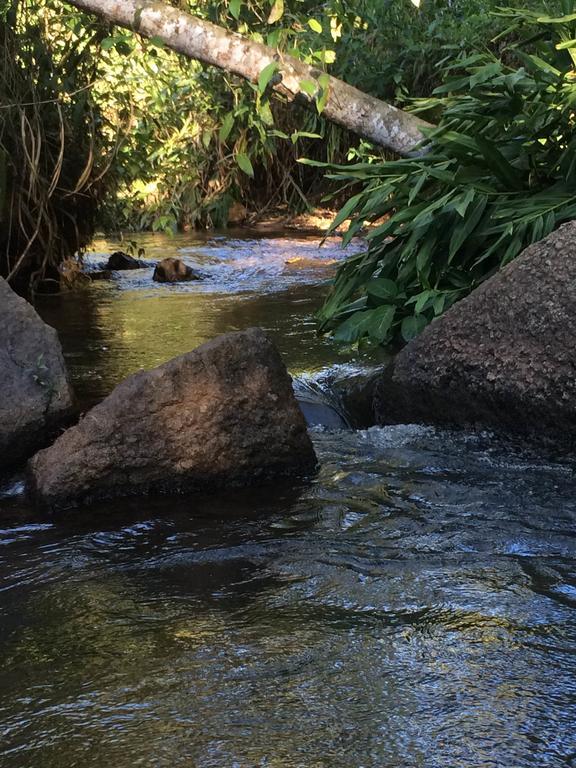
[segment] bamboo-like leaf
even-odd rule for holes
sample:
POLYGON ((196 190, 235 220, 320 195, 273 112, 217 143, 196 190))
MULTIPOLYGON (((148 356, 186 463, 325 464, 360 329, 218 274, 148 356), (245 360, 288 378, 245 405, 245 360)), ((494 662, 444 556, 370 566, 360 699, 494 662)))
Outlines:
POLYGON ((471 212, 463 222, 455 226, 454 230, 450 239, 449 252, 449 262, 451 262, 455 255, 469 236, 477 226, 485 210, 487 203, 487 199, 483 196, 476 204, 471 212))

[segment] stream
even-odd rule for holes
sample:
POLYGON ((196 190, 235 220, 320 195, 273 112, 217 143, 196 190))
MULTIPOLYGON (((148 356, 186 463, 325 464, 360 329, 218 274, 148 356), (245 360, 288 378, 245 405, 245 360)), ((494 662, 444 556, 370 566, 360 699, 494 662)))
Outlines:
MULTIPOLYGON (((434 768, 576 768, 576 492, 574 458, 551 458, 482 433, 451 432, 413 424, 354 431, 331 425, 309 428, 321 464, 315 481, 203 496, 128 499, 104 503, 62 518, 39 517, 26 503, 20 476, 0 478, 0 768, 434 768)), ((343 252, 335 239, 320 248, 314 237, 189 236, 137 236, 147 262, 176 255, 207 275, 201 283, 153 284, 151 268, 118 273, 59 296, 43 297, 37 308, 44 319, 58 329, 79 402, 87 410, 132 371, 155 366, 223 332, 259 325, 272 335, 295 379, 296 391, 313 391, 330 404, 332 380, 372 367, 376 361, 316 335, 314 316, 343 252)), ((97 270, 119 243, 96 242, 85 269, 97 270)))

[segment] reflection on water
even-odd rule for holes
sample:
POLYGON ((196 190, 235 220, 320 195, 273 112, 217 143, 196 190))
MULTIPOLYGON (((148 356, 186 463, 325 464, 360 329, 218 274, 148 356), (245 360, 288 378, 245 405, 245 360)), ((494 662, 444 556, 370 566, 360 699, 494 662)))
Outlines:
MULTIPOLYGON (((390 768, 558 767, 576 765, 576 508, 573 461, 547 462, 496 443, 488 436, 456 435, 414 425, 360 431, 315 429, 312 434, 321 463, 319 475, 311 486, 252 490, 225 496, 125 500, 101 505, 73 518, 41 520, 28 510, 15 477, 0 487, 0 657, 0 764, 17 768, 120 768, 136 766, 390 768)), ((301 345, 297 332, 310 309, 291 298, 314 290, 297 283, 272 296, 279 319, 255 296, 221 297, 196 315, 190 297, 178 291, 162 296, 95 283, 85 304, 67 297, 51 307, 87 399, 105 391, 120 375, 187 349, 187 340, 254 323, 253 315, 268 316, 293 371, 324 365, 332 351, 311 335, 301 345), (91 390, 90 371, 102 377, 91 390)))
MULTIPOLYGON (((46 321, 58 328, 79 399, 86 405, 99 401, 121 380, 138 369, 153 367, 225 332, 260 326, 271 334, 293 373, 312 370, 351 359, 351 352, 341 349, 328 339, 318 336, 314 317, 325 295, 337 261, 343 258, 343 250, 332 240, 319 249, 317 239, 232 241, 219 238, 188 246, 185 236, 172 237, 142 236, 148 261, 175 255, 208 275, 205 281, 172 285, 160 285, 152 281, 153 268, 115 273, 112 280, 94 282, 81 290, 60 296, 42 297, 37 308, 46 321)), ((105 265, 104 244, 100 243, 101 252, 87 258, 90 267, 105 265)), ((119 244, 110 242, 107 251, 113 250, 119 244)))

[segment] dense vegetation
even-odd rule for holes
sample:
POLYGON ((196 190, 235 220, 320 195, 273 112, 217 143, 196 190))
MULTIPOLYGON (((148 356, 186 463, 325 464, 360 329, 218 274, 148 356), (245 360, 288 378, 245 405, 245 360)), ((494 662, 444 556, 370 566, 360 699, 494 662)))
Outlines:
POLYGON ((91 85, 97 75, 99 63, 93 51, 106 32, 93 25, 78 34, 78 16, 62 15, 61 6, 47 2, 19 2, 15 0, 0 6, 2 55, 0 66, 0 272, 16 283, 24 281, 36 284, 43 278, 58 282, 58 266, 88 242, 92 236, 97 206, 102 190, 101 182, 108 153, 102 110, 90 94, 91 85))
POLYGON ((316 110, 286 104, 261 87, 172 54, 158 40, 147 40, 85 15, 57 0, 8 0, 0 9, 5 21, 0 31, 5 49, 0 72, 0 273, 35 283, 47 277, 57 281, 63 263, 86 246, 97 224, 110 230, 165 230, 226 224, 232 204, 241 202, 254 218, 279 209, 296 212, 326 200, 343 206, 335 226, 350 218, 349 238, 371 221, 368 252, 345 263, 321 315, 321 326, 346 342, 386 343, 409 338, 530 243, 576 215, 573 126, 576 19, 573 0, 559 0, 545 8, 536 0, 521 11, 501 10, 490 0, 422 0, 420 8, 407 0, 325 0, 188 0, 186 10, 322 68, 375 96, 417 111, 435 124, 419 157, 398 160, 323 120, 321 103, 316 110))
POLYGON ((419 333, 428 322, 513 258, 527 245, 542 238, 564 221, 576 218, 576 137, 574 133, 576 94, 576 16, 572 0, 566 1, 559 16, 543 15, 541 11, 499 11, 499 17, 509 25, 504 34, 511 41, 498 55, 490 51, 461 54, 443 65, 444 82, 434 90, 432 97, 414 102, 417 109, 439 115, 438 127, 430 132, 424 156, 383 163, 361 163, 337 170, 333 175, 342 181, 363 183, 363 189, 346 203, 336 220, 336 225, 351 215, 350 238, 368 220, 385 219, 368 234, 369 252, 348 262, 339 274, 333 292, 321 313, 324 327, 337 327, 336 336, 345 341, 364 339, 381 344, 394 340, 399 334, 406 340, 419 333))

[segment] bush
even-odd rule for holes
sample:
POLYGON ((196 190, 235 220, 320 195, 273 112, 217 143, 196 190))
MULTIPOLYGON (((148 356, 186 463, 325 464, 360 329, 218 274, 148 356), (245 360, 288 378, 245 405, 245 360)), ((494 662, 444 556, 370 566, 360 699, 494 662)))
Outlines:
POLYGON ((362 182, 363 190, 349 199, 332 226, 352 217, 347 239, 359 232, 366 221, 383 220, 368 233, 369 251, 346 262, 337 275, 335 285, 320 314, 323 329, 335 329, 335 337, 347 343, 364 339, 379 344, 408 340, 420 332, 428 323, 514 257, 529 244, 542 238, 563 222, 576 217, 576 148, 575 121, 576 89, 576 17, 572 0, 563 2, 563 13, 556 17, 520 10, 501 11, 509 32, 522 39, 498 56, 488 52, 462 55, 445 67, 445 81, 430 98, 416 103, 418 110, 441 112, 440 124, 429 132, 420 157, 381 163, 361 163, 333 170, 329 177, 350 183, 362 182), (523 65, 513 67, 504 63, 508 55, 523 65))

